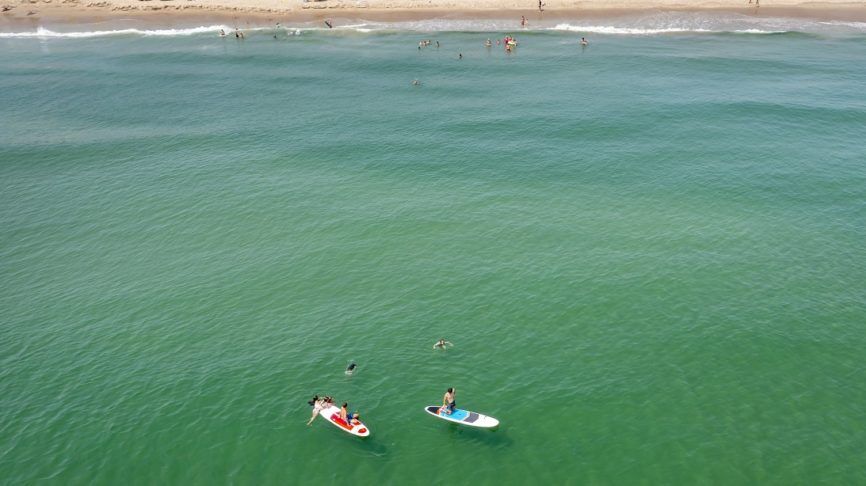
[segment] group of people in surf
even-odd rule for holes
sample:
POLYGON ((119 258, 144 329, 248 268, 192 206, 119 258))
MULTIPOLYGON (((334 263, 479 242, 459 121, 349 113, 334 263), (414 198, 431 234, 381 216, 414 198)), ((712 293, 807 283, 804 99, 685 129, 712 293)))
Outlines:
MULTIPOLYGON (((513 47, 517 47, 517 41, 514 37, 509 34, 502 39, 497 39, 496 44, 498 46, 504 44, 506 52, 511 52, 513 47)), ((484 46, 488 48, 492 47, 493 44, 490 38, 485 41, 484 46)))
MULTIPOLYGON (((234 32, 234 36, 238 39, 242 40, 246 38, 243 32, 236 28, 234 32)), ((226 37, 227 35, 224 29, 220 29, 219 34, 220 37, 226 37)))

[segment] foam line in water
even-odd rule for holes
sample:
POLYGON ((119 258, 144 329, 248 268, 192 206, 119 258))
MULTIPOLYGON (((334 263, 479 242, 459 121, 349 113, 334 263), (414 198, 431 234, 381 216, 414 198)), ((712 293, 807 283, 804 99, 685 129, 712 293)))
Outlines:
POLYGON ((57 32, 39 26, 35 32, 22 32, 0 33, 0 38, 88 38, 110 36, 132 36, 136 35, 141 36, 167 37, 176 36, 187 36, 206 33, 218 33, 221 29, 228 33, 232 32, 234 29, 225 25, 212 25, 181 29, 167 29, 145 30, 131 28, 125 29, 98 31, 68 32, 57 32))
POLYGON ((579 32, 605 34, 635 35, 650 35, 670 33, 707 32, 713 32, 712 30, 697 28, 671 27, 669 28, 646 28, 605 26, 593 25, 580 25, 576 26, 568 24, 559 24, 549 29, 550 30, 579 32))
MULTIPOLYGON (((606 35, 632 35, 643 36, 692 33, 777 34, 797 32, 831 34, 860 34, 866 32, 866 22, 820 21, 799 19, 766 17, 758 18, 741 15, 711 15, 696 13, 663 13, 645 16, 597 21, 589 25, 565 23, 551 24, 538 24, 526 29, 515 28, 513 20, 468 20, 434 19, 416 21, 382 22, 360 20, 355 23, 328 28, 317 22, 291 26, 276 27, 277 31, 283 31, 290 35, 300 35, 305 32, 315 33, 324 31, 370 33, 383 32, 412 32, 427 33, 450 32, 476 32, 481 33, 554 31, 606 35)), ((29 32, 0 32, 0 38, 31 38, 40 39, 63 38, 87 38, 109 36, 169 37, 176 36, 215 35, 222 29, 231 37, 236 28, 226 25, 211 25, 187 28, 150 30, 133 28, 110 30, 60 32, 41 27, 29 32)), ((248 27, 241 30, 247 33, 259 31, 272 32, 275 27, 248 27)))

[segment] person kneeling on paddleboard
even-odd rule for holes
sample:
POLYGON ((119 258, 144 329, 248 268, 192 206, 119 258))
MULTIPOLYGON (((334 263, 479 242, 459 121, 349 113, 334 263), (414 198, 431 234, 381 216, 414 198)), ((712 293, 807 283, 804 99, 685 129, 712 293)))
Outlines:
POLYGON ((443 397, 443 405, 441 411, 445 413, 450 415, 454 410, 456 406, 455 398, 456 392, 453 388, 448 388, 446 392, 443 397))

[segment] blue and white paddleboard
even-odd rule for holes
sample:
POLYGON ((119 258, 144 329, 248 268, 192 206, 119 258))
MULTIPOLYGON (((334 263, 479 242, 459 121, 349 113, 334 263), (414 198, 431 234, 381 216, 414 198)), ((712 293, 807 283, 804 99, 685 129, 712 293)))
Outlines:
POLYGON ((424 408, 427 413, 441 419, 457 423, 463 425, 482 428, 492 428, 499 425, 499 421, 495 418, 474 412, 455 408, 453 412, 449 414, 440 411, 441 406, 428 406, 424 408))

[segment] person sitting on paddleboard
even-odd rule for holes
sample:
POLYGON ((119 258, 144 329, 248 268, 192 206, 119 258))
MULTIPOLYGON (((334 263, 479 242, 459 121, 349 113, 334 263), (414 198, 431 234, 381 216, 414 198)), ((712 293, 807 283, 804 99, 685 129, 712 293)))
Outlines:
POLYGON ((450 415, 454 410, 456 406, 455 398, 456 392, 453 388, 448 388, 446 392, 443 397, 443 405, 442 410, 446 413, 450 415))
POLYGON ((347 422, 349 426, 353 426, 361 424, 361 423, 359 419, 359 413, 356 411, 351 414, 347 422))
POLYGON ((449 342, 443 338, 439 340, 434 344, 433 349, 442 348, 440 349, 445 349, 447 344, 447 346, 453 346, 453 343, 449 342))

